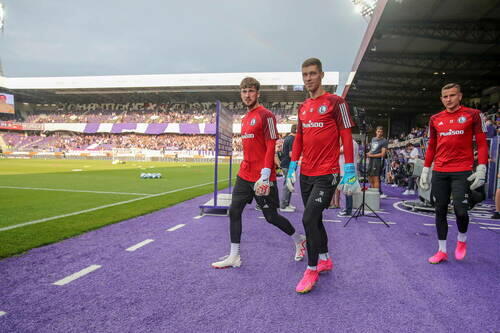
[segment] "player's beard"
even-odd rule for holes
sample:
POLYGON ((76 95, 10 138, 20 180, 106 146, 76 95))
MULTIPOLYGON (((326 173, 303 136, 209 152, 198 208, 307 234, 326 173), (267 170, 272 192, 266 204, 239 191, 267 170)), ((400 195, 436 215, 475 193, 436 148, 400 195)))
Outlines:
POLYGON ((252 104, 246 104, 244 101, 244 103, 246 106, 248 110, 252 110, 257 104, 258 102, 257 98, 256 100, 251 103, 252 104))

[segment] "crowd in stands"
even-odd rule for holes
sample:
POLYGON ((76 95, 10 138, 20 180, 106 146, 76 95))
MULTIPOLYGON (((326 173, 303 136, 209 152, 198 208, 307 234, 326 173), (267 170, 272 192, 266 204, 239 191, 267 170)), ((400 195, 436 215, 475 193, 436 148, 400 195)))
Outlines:
MULTIPOLYGON (((215 137, 212 135, 180 135, 176 134, 152 135, 124 134, 107 134, 77 135, 57 133, 50 135, 29 135, 17 133, 7 133, 2 135, 4 141, 7 146, 8 150, 29 151, 57 151, 82 150, 86 149, 95 150, 110 150, 113 148, 135 148, 155 150, 181 150, 204 151, 213 151, 215 147, 215 137)), ((238 151, 242 151, 241 137, 235 136, 233 139, 233 150, 238 151)))
MULTIPOLYGON (((86 110, 87 108, 82 106, 81 109, 75 108, 68 110, 63 106, 45 107, 35 110, 27 116, 26 122, 35 123, 148 123, 216 123, 216 107, 215 103, 195 103, 193 104, 180 104, 164 105, 152 107, 146 104, 138 110, 128 111, 115 111, 103 109, 98 109, 86 110)), ((279 123, 288 123, 292 122, 296 119, 295 115, 297 103, 263 103, 267 108, 273 111, 279 123)), ((232 113, 234 122, 239 122, 243 116, 247 111, 242 103, 227 103, 223 106, 232 113)))

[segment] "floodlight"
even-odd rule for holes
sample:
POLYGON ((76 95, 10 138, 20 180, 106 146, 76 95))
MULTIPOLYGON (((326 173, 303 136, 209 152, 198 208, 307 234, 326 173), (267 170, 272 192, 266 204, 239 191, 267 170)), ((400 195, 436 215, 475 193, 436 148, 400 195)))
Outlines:
POLYGON ((355 12, 359 13, 360 14, 364 17, 370 17, 372 16, 378 0, 352 0, 354 7, 355 12))

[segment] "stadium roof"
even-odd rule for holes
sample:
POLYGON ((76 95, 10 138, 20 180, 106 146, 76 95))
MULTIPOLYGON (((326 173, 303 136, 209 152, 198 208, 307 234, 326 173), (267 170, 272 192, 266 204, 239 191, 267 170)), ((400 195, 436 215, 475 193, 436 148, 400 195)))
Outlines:
POLYGON ((352 84, 345 87, 343 95, 350 104, 366 108, 367 114, 409 112, 413 113, 434 112, 442 108, 439 98, 441 88, 445 83, 455 82, 461 84, 464 97, 480 97, 485 89, 500 84, 500 0, 495 0, 379 0, 373 16, 355 60, 351 77, 352 84))
MULTIPOLYGON (((261 102, 288 102, 303 101, 305 93, 300 72, 263 72, 261 73, 231 73, 197 74, 144 75, 126 76, 103 76, 69 77, 15 78, 0 77, 0 85, 15 94, 18 102, 41 103, 58 103, 62 102, 81 103, 152 101, 167 100, 173 102, 205 102, 218 100, 225 101, 239 101, 239 84, 244 77, 251 76, 259 80, 261 84, 261 102)), ((333 93, 338 86, 339 76, 338 72, 326 72, 324 81, 326 88, 333 93)))

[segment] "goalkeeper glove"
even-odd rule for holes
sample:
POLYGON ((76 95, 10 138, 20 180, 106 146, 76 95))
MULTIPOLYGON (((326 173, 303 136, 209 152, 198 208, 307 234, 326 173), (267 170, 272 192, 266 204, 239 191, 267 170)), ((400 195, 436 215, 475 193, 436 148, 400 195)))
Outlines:
POLYGON ((429 189, 429 174, 430 168, 428 167, 424 167, 421 173, 420 179, 419 182, 420 188, 425 191, 429 189))
POLYGON ((255 195, 258 196, 265 196, 269 195, 270 191, 270 184, 269 180, 271 173, 271 169, 267 168, 262 168, 261 171, 261 176, 257 182, 255 182, 254 187, 255 195))
POLYGON ((472 182, 471 186, 470 184, 470 190, 474 190, 484 185, 485 184, 486 174, 486 169, 487 171, 486 165, 482 164, 479 164, 476 168, 476 172, 475 172, 470 176, 466 179, 472 182))
POLYGON ((286 185, 288 189, 290 192, 294 192, 294 185, 296 181, 296 177, 297 161, 291 161, 289 165, 288 172, 286 178, 286 185))
POLYGON ((352 195, 354 193, 360 192, 361 188, 357 179, 357 177, 355 167, 353 163, 346 163, 344 166, 344 175, 341 181, 340 182, 340 190, 344 192, 344 193, 348 195, 352 195))

